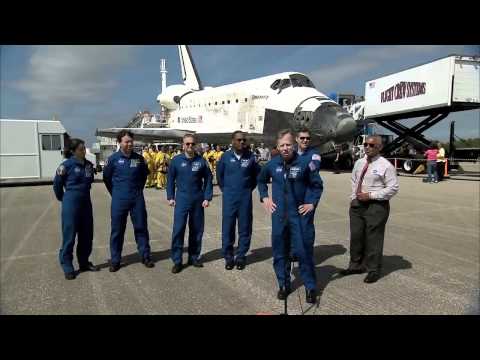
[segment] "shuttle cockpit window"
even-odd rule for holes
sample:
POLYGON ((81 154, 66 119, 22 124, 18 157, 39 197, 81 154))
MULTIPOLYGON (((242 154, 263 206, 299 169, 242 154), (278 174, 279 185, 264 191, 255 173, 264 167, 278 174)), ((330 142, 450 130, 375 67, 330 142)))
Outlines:
POLYGON ((274 90, 279 90, 280 93, 280 91, 289 87, 292 85, 290 79, 277 79, 272 83, 271 88, 274 90))
POLYGON ((293 74, 295 75, 290 75, 290 77, 292 84, 293 87, 309 87, 314 88, 314 86, 311 80, 305 76, 300 74, 293 74))
POLYGON ((272 88, 270 89, 277 90, 281 81, 281 79, 278 79, 276 80, 272 83, 270 87, 272 88))
POLYGON ((283 79, 280 84, 279 86, 279 90, 282 90, 287 88, 291 86, 291 82, 290 79, 283 79))

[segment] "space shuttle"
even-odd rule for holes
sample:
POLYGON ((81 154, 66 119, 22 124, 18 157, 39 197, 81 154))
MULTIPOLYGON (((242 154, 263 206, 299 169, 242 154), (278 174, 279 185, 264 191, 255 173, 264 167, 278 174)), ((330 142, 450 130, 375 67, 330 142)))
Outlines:
MULTIPOLYGON (((232 131, 243 130, 251 142, 262 142, 271 147, 276 145, 276 135, 279 130, 289 128, 295 131, 305 127, 310 130, 312 137, 311 144, 319 149, 320 153, 333 152, 335 145, 351 141, 357 131, 357 123, 350 114, 337 103, 316 89, 313 83, 306 75, 299 72, 284 72, 249 80, 216 87, 203 86, 188 45, 179 45, 178 48, 183 84, 167 85, 157 97, 157 101, 164 111, 165 117, 164 128, 152 123, 142 128, 129 128, 138 138, 146 141, 179 140, 186 133, 195 133, 199 142, 207 143, 230 144, 232 131)), ((97 136, 114 136, 120 128, 97 130, 97 136)))

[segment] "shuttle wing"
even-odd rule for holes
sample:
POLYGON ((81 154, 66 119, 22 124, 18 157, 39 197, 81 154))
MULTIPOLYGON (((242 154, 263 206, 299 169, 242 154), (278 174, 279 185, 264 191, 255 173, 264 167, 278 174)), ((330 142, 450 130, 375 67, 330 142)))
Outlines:
POLYGON ((189 49, 187 45, 180 45, 178 46, 182 76, 184 83, 187 87, 193 90, 203 90, 203 88, 194 63, 189 49))

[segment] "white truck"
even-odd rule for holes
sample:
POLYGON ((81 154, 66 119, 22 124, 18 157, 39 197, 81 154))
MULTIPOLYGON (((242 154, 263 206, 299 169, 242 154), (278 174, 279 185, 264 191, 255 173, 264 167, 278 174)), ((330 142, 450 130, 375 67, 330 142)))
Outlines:
POLYGON ((49 180, 53 179, 56 169, 63 160, 63 150, 65 145, 68 140, 68 135, 65 128, 59 121, 45 120, 32 120, 0 119, 0 180, 13 181, 16 179, 42 179, 49 180))

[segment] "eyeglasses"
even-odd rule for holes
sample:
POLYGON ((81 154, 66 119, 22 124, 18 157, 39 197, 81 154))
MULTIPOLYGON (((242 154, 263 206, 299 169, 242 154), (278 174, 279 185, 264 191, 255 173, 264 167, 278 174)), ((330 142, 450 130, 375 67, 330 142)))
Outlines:
POLYGON ((312 138, 308 137, 300 137, 300 140, 309 140, 312 138))
POLYGON ((364 147, 368 147, 375 148, 376 146, 376 144, 368 143, 364 143, 364 145, 363 143, 364 147))
POLYGON ((185 146, 194 146, 197 144, 193 143, 185 143, 184 142, 185 146))
POLYGON ((242 138, 238 139, 234 139, 238 142, 245 142, 248 140, 245 138, 242 138))

